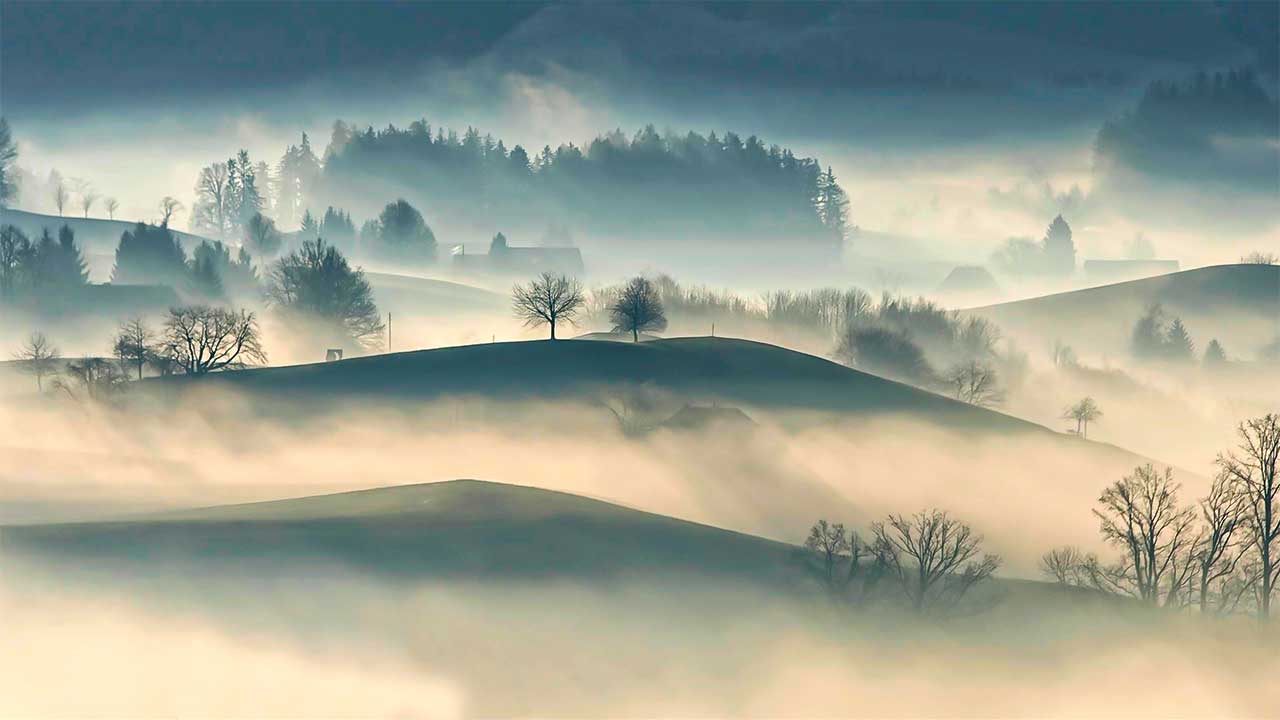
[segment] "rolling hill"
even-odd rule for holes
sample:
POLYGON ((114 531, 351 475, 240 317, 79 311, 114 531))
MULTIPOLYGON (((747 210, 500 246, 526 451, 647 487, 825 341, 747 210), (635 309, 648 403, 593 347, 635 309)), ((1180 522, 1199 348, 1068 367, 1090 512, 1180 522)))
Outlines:
POLYGON ((507 312, 511 303, 506 296, 470 285, 435 279, 388 273, 366 271, 365 276, 372 288, 379 308, 384 311, 409 313, 420 312, 424 308, 430 308, 433 312, 486 311, 507 312))
POLYGON ((149 391, 165 394, 200 387, 224 387, 242 391, 272 407, 372 398, 382 402, 419 402, 446 396, 469 396, 504 400, 591 398, 606 390, 643 385, 690 400, 712 399, 749 407, 845 414, 903 414, 956 428, 1044 431, 1038 426, 1012 417, 959 402, 810 355, 758 342, 728 338, 686 337, 640 343, 541 341, 480 344, 362 357, 339 362, 247 370, 195 378, 179 377, 144 381, 149 391))
POLYGON ((796 571, 793 546, 561 492, 472 480, 456 480, 258 503, 154 514, 122 521, 11 526, 0 529, 4 552, 116 564, 139 564, 159 568, 224 563, 241 572, 332 563, 379 576, 400 577, 437 576, 494 578, 597 577, 646 572, 721 574, 744 580, 776 582, 796 571))
MULTIPOLYGON (((114 220, 101 218, 89 218, 69 216, 54 216, 7 208, 0 210, 0 224, 7 224, 16 226, 29 236, 35 238, 46 228, 54 235, 64 224, 71 228, 81 249, 87 254, 113 254, 122 233, 133 228, 137 221, 114 220)), ((184 247, 189 252, 206 238, 171 228, 171 232, 184 247)))
POLYGON ((1200 268, 1148 278, 969 309, 966 313, 987 317, 1009 333, 1050 343, 1057 340, 1082 348, 1095 348, 1113 353, 1126 351, 1133 325, 1151 303, 1160 303, 1169 314, 1183 318, 1200 348, 1215 336, 1243 356, 1273 340, 1280 331, 1280 265, 1233 264, 1200 268))

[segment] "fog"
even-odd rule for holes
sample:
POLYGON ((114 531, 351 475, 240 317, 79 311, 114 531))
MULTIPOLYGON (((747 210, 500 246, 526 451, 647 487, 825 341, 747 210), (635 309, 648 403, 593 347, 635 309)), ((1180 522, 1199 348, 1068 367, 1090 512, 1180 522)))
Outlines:
POLYGON ((579 715, 890 716, 1187 717, 1262 716, 1275 704, 1275 659, 1254 627, 1234 623, 1205 628, 1173 618, 1134 619, 1096 605, 1064 606, 1053 615, 1011 608, 997 622, 976 618, 941 627, 892 616, 869 622, 836 608, 782 602, 755 589, 708 585, 696 579, 663 589, 639 577, 604 589, 571 584, 468 583, 390 586, 340 572, 295 573, 263 583, 232 575, 204 575, 180 592, 139 590, 144 581, 79 581, 71 588, 52 589, 25 572, 18 583, 10 570, 0 600, 6 616, 0 713, 30 717, 130 715, 136 717, 277 715, 446 717, 544 714, 579 715))
POLYGON ((1244 422, 1280 411, 1280 18, 1271 3, 575 3, 128 2, 58 5, 0 0, 0 656, 0 717, 1268 717, 1280 706, 1276 624, 1267 622, 1250 483, 1226 472, 1244 422), (1115 486, 1148 465, 1188 536, 1156 538, 1153 553, 1173 553, 1150 586, 1108 519, 1115 486), (928 567, 891 538, 935 509, 964 558, 924 584, 928 567), (193 363, 193 327, 240 351, 225 367, 193 363), (1206 524, 1214 491, 1234 522, 1215 561, 1206 524), (1077 558, 1060 574, 1045 553, 1066 549, 1077 558), (180 203, 163 226, 162 197, 180 203))

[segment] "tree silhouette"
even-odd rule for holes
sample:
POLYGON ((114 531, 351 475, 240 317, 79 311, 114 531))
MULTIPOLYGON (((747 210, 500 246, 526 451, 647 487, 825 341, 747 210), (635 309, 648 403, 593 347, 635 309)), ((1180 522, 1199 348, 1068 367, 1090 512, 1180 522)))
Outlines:
POLYGON ((1223 347, 1215 337, 1207 344, 1203 357, 1203 364, 1207 367, 1218 367, 1227 363, 1227 358, 1223 347))
POLYGON ((277 229, 274 221, 257 212, 248 222, 245 232, 245 242, 253 252, 261 258, 272 257, 280 250, 283 240, 281 233, 277 229))
POLYGON ((51 193, 53 202, 60 217, 64 214, 64 209, 70 197, 70 193, 60 175, 55 180, 50 191, 51 193))
POLYGON ((114 220, 114 213, 119 209, 119 203, 117 199, 113 197, 109 197, 104 200, 104 207, 108 214, 110 219, 114 220))
POLYGON ((1071 275, 1075 269, 1076 252, 1072 236, 1071 228, 1062 216, 1058 214, 1047 229, 1043 242, 1045 256, 1049 266, 1055 274, 1064 275, 1071 275))
POLYGON ((267 358, 260 345, 258 325, 252 312, 197 305, 171 309, 166 320, 161 343, 167 359, 187 374, 200 375, 224 369, 242 367, 249 362, 265 363, 267 358))
POLYGON ((1133 472, 1105 489, 1098 499, 1098 508, 1093 513, 1100 519, 1103 538, 1123 551, 1120 564, 1107 569, 1106 576, 1113 589, 1130 594, 1152 605, 1178 605, 1183 599, 1194 572, 1191 552, 1197 544, 1195 509, 1178 503, 1179 484, 1173 480, 1172 471, 1166 468, 1162 474, 1149 464, 1135 468, 1133 472))
POLYGON ((5 118, 0 117, 0 207, 8 207, 9 202, 14 198, 17 192, 17 188, 14 176, 15 172, 15 165, 18 155, 9 124, 5 118))
POLYGON ((1181 319, 1175 317, 1168 329, 1165 344, 1165 357, 1177 361, 1189 361, 1193 358, 1195 350, 1194 343, 1181 319))
POLYGON ((1217 463, 1223 475, 1236 485, 1243 496, 1244 518, 1248 540, 1258 560, 1258 616, 1265 621, 1270 618, 1272 600, 1280 581, 1280 475, 1276 474, 1280 466, 1280 415, 1268 414, 1239 424, 1237 431, 1240 441, 1238 449, 1218 456, 1217 463))
POLYGON ((161 218, 160 225, 167 227, 170 225, 171 220, 175 214, 183 209, 183 204, 175 198, 171 196, 165 196, 160 203, 161 218))
POLYGON ((420 213, 403 198, 385 206, 378 219, 379 227, 378 242, 374 250, 393 259, 428 262, 435 260, 436 248, 436 239, 420 213))
POLYGON ((517 316, 524 321, 525 325, 531 327, 546 324, 550 326, 550 340, 556 340, 556 325, 562 321, 573 322, 574 318, 584 305, 585 299, 580 285, 576 280, 560 275, 545 272, 526 285, 517 285, 513 287, 513 308, 517 316))
POLYGON ((299 249, 282 258, 272 265, 268 283, 267 294, 273 305, 283 311, 317 319, 339 329, 347 336, 369 349, 380 347, 385 328, 373 299, 373 293, 361 270, 352 270, 345 258, 337 249, 320 239, 304 241, 299 249))
POLYGON ((169 229, 162 225, 149 225, 138 222, 132 230, 124 232, 115 253, 115 262, 112 274, 112 284, 167 284, 177 287, 186 279, 188 270, 186 254, 169 229))
POLYGON ((851 324, 842 335, 836 350, 836 356, 845 362, 866 371, 922 385, 932 385, 936 379, 932 368, 925 357, 923 350, 905 333, 882 327, 851 324))
POLYGON ((1092 397, 1085 397, 1064 412, 1064 419, 1076 420, 1076 434, 1082 437, 1087 437, 1088 425, 1102 417, 1103 414, 1092 397))
POLYGON ((36 378, 38 391, 43 392, 43 379, 55 373, 59 351, 48 339, 43 333, 33 331, 14 355, 14 359, 19 362, 21 371, 36 378))
POLYGON ((955 610, 974 586, 990 578, 1001 562, 997 555, 981 553, 983 539, 967 525, 938 510, 926 510, 909 517, 891 515, 883 522, 873 523, 874 552, 885 564, 915 611, 920 613, 949 612, 955 610))
POLYGON ((618 294, 609 310, 614 332, 629 332, 637 343, 640 332, 661 331, 666 329, 667 321, 662 302, 655 287, 649 279, 637 276, 627 283, 618 294))
POLYGON ((955 366, 948 374, 946 380, 951 385, 957 400, 981 407, 988 407, 999 405, 1004 399, 1004 395, 998 386, 998 378, 995 370, 989 366, 974 360, 955 366))
POLYGON ((133 317, 121 323, 112 342, 112 354, 124 365, 136 366, 137 378, 142 379, 144 366, 157 354, 153 344, 155 340, 155 333, 141 317, 133 317))

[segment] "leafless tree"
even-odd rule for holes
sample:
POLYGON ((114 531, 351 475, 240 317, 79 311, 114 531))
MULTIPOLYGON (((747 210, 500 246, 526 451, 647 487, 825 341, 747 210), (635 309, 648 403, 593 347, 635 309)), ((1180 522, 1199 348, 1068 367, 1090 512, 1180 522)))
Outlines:
POLYGON ((66 378, 58 378, 55 382, 55 387, 64 392, 71 398, 78 401, 104 401, 110 399, 127 381, 123 370, 115 363, 103 358, 88 357, 67 363, 66 378))
POLYGON ((265 363, 267 358, 260 344, 258 326, 253 313, 206 306, 191 306, 171 309, 163 331, 162 344, 166 357, 187 374, 198 375, 229 368, 239 368, 250 362, 265 363))
POLYGON ((114 214, 118 209, 119 205, 118 200, 113 197, 107 197, 104 201, 104 207, 108 214, 110 219, 114 220, 114 214))
POLYGON ((1063 546, 1052 550, 1044 554, 1040 560, 1041 573, 1062 585, 1081 586, 1089 584, 1087 570, 1089 558, 1085 553, 1075 546, 1063 546))
POLYGON ((183 204, 175 198, 171 196, 166 196, 160 201, 161 219, 161 225, 168 226, 172 217, 184 208, 183 204))
POLYGON ((45 377, 56 374, 57 361, 59 351, 42 332, 33 332, 13 356, 18 361, 23 372, 35 376, 39 392, 43 392, 43 381, 45 377))
POLYGON ((832 598, 862 604, 873 592, 883 572, 883 565, 877 562, 871 547, 864 542, 856 531, 846 531, 844 524, 831 524, 824 520, 820 520, 812 526, 804 546, 816 575, 832 598))
POLYGON ((969 526, 938 510, 925 510, 909 518, 892 514, 883 522, 872 524, 873 552, 896 580, 915 610, 920 613, 949 612, 956 609, 969 591, 975 586, 991 577, 1002 561, 996 554, 981 554, 982 537, 974 533, 969 526))
POLYGON ((667 323, 662 302, 655 286, 648 278, 636 277, 629 281, 620 291, 610 308, 610 317, 614 332, 630 332, 633 336, 633 341, 637 341, 640 332, 665 330, 667 323))
POLYGON ((1257 561, 1258 582, 1257 597, 1259 618, 1269 621, 1272 597, 1280 580, 1280 480, 1277 476, 1277 468, 1280 463, 1280 416, 1272 413, 1240 423, 1237 430, 1240 440, 1237 451, 1230 451, 1218 457, 1217 462, 1223 474, 1238 486, 1243 496, 1243 523, 1247 532, 1247 540, 1257 561))
POLYGON ((1280 265, 1280 254, 1272 253, 1264 253, 1260 251, 1255 251, 1240 258, 1240 262, 1244 264, 1280 265))
POLYGON ((156 335, 141 317, 135 317, 121 323, 114 339, 112 348, 114 355, 118 358, 122 365, 136 367, 137 379, 142 380, 144 366, 156 354, 153 345, 156 335))
POLYGON ((1105 489, 1098 499, 1099 508, 1093 511, 1102 523, 1100 529, 1104 539, 1122 550, 1122 559, 1099 578, 1101 587, 1132 595, 1154 606, 1175 606, 1184 602, 1194 569, 1192 550, 1198 545, 1195 510, 1191 507, 1178 505, 1180 484, 1173 480, 1172 471, 1167 468, 1161 473, 1149 464, 1135 468, 1133 472, 1105 489))
POLYGON ((198 177, 196 188, 197 199, 193 212, 192 224, 213 232, 218 237, 223 237, 227 230, 227 211, 229 203, 229 189, 230 170, 226 162, 213 164, 202 169, 198 177))
POLYGON ((90 210, 98 198, 98 194, 90 190, 85 190, 80 195, 80 204, 85 218, 88 218, 90 210))
POLYGON ((64 209, 70 197, 70 193, 61 177, 54 179, 51 191, 53 201, 60 217, 64 214, 64 209))
POLYGON ((1215 605, 1219 613, 1229 612, 1238 604, 1241 594, 1249 587, 1248 583, 1238 583, 1238 569, 1244 556, 1243 538, 1244 504, 1245 494, 1241 492, 1236 481, 1224 472, 1214 482, 1208 495, 1199 502, 1199 512, 1202 528, 1199 542, 1192 551, 1197 573, 1197 600, 1201 614, 1208 614, 1215 605))
POLYGON ((1051 350, 1051 356, 1053 364, 1056 368, 1072 367, 1077 365, 1077 359, 1074 351, 1070 346, 1063 343, 1059 340, 1055 340, 1051 350))
POLYGON ((545 272, 527 285, 516 285, 513 289, 513 308, 517 316, 523 320, 526 326, 533 327, 544 324, 550 325, 550 339, 556 340, 556 323, 563 321, 572 323, 575 316, 583 306, 585 300, 580 283, 563 275, 555 275, 545 272))
POLYGON ((989 366, 974 359, 954 367, 948 374, 946 379, 953 389, 957 400, 981 407, 991 407, 1003 403, 1004 393, 998 386, 998 378, 995 370, 989 366))
POLYGON ((1062 418, 1076 420, 1076 434, 1082 437, 1087 437, 1088 424, 1097 420, 1103 415, 1096 403, 1091 397, 1086 397, 1067 409, 1062 418))

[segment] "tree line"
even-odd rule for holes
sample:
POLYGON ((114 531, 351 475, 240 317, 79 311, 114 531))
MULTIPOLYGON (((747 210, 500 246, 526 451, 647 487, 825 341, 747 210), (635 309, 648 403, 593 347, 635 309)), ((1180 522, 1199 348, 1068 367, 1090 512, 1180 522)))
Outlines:
POLYGON ((1137 599, 1148 606, 1174 610, 1192 608, 1204 615, 1251 614, 1268 621, 1280 580, 1280 436, 1280 415, 1268 414, 1238 424, 1239 446, 1217 456, 1217 473, 1207 494, 1191 504, 1181 500, 1182 489, 1171 468, 1158 469, 1148 463, 1103 489, 1094 510, 1102 539, 1119 552, 1109 563, 1072 545, 1049 550, 1041 559, 1041 571, 1055 582, 1137 599))
MULTIPOLYGON (((537 218, 549 226, 570 224, 594 231, 631 231, 657 223, 682 233, 695 229, 707 236, 764 235, 787 243, 795 239, 837 249, 850 232, 850 202, 831 169, 753 136, 660 132, 649 125, 628 138, 619 129, 596 138, 583 148, 570 143, 532 153, 470 127, 462 134, 419 120, 404 128, 356 129, 338 120, 322 158, 304 132, 300 145, 289 145, 275 167, 252 161, 246 151, 201 169, 196 185, 197 202, 192 215, 192 231, 223 239, 242 237, 257 213, 284 227, 315 231, 341 247, 356 225, 344 212, 343 225, 322 227, 318 208, 354 203, 367 207, 370 193, 413 193, 413 202, 456 216, 507 227, 537 218)), ((400 230, 383 216, 377 222, 394 236, 400 230)))

